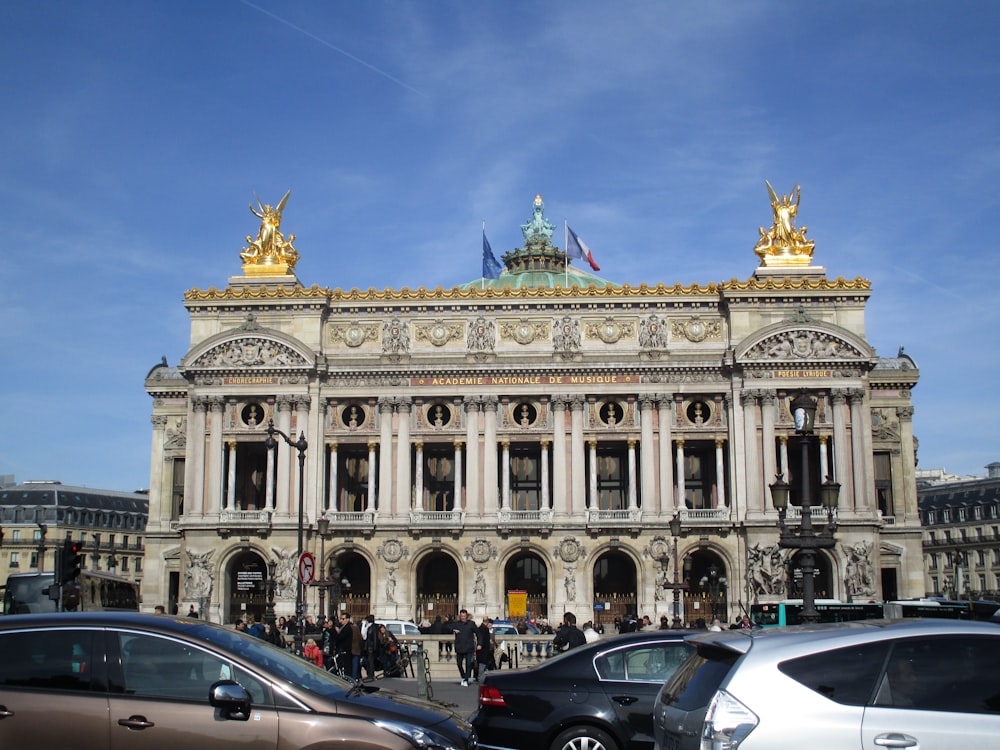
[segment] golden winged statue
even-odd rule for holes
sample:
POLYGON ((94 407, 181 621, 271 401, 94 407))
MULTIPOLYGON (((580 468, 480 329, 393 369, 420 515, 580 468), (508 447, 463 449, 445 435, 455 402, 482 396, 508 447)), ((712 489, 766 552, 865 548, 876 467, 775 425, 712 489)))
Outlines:
POLYGON ((296 239, 294 234, 289 235, 287 241, 280 231, 283 210, 290 195, 290 189, 275 207, 261 203, 260 199, 254 196, 257 201, 257 208, 251 203, 250 210, 261 222, 257 237, 246 235, 247 247, 239 254, 243 261, 243 270, 246 275, 265 275, 270 276, 290 274, 300 256, 291 243, 296 239))
POLYGON ((790 194, 778 196, 768 181, 765 181, 770 198, 774 221, 771 229, 759 228, 760 238, 753 251, 761 258, 763 266, 809 266, 815 245, 814 241, 806 239, 807 226, 796 227, 795 222, 801 196, 801 189, 797 184, 790 194))

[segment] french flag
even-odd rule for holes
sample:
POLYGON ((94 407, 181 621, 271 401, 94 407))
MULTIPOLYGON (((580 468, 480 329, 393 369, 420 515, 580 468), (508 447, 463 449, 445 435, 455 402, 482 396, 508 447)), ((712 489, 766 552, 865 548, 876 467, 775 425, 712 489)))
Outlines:
POLYGON ((595 272, 600 270, 600 268, 594 259, 591 250, 581 238, 567 225, 567 246, 566 253, 568 257, 582 258, 586 258, 590 266, 595 272))

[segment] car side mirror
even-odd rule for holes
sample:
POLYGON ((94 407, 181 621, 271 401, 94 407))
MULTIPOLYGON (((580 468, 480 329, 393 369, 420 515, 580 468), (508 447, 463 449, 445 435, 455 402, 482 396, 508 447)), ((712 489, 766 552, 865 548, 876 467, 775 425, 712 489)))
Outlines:
POLYGON ((248 721, 250 716, 251 702, 249 694, 239 683, 231 680, 221 680, 213 684, 210 689, 209 701, 212 706, 220 709, 224 718, 241 721, 248 721))

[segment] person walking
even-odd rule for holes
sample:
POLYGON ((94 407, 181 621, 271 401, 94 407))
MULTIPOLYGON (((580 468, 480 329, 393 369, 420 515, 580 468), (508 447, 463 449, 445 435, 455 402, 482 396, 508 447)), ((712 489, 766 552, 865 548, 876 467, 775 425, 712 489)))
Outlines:
POLYGON ((553 648, 558 651, 564 651, 582 645, 586 644, 586 636, 576 627, 576 616, 571 612, 565 612, 562 625, 559 628, 552 642, 553 648))
POLYGON ((335 656, 338 665, 343 675, 353 675, 352 662, 352 653, 354 641, 354 633, 355 629, 350 621, 350 616, 346 613, 341 613, 340 618, 340 625, 334 637, 335 656))
POLYGON ((468 618, 468 613, 466 609, 461 609, 457 620, 452 623, 452 631, 454 635, 454 649, 462 686, 468 687, 470 677, 474 677, 474 666, 473 661, 476 655, 478 647, 478 632, 476 624, 468 618))
POLYGON ((484 675, 487 671, 496 669, 494 654, 495 643, 493 639, 491 618, 485 616, 477 630, 477 646, 475 664, 474 681, 479 682, 480 675, 484 675))

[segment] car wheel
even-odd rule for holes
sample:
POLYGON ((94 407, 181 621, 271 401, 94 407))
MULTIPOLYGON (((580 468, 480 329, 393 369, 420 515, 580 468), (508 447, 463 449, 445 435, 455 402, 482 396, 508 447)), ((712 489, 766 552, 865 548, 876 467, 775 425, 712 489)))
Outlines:
POLYGON ((572 727, 560 733, 550 746, 550 750, 618 750, 618 745, 608 733, 593 727, 581 726, 579 727, 572 727))

